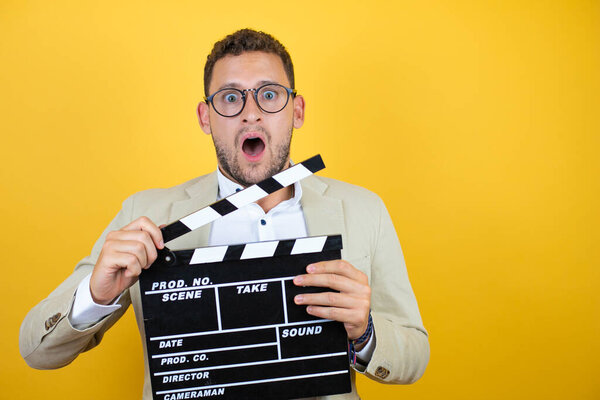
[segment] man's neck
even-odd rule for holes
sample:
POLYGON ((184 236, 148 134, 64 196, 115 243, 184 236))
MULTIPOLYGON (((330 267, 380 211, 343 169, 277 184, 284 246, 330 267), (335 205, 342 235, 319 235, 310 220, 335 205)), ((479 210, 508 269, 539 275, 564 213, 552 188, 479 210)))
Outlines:
POLYGON ((294 196, 293 185, 290 185, 270 194, 256 202, 264 211, 266 213, 267 213, 276 206, 283 201, 291 199, 294 196))

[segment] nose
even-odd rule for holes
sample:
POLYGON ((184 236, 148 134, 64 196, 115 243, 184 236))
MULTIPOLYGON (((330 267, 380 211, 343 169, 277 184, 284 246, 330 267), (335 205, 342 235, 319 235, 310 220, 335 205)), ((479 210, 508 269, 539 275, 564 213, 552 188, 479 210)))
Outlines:
POLYGON ((253 91, 246 91, 246 103, 242 111, 241 115, 243 122, 250 122, 248 123, 256 122, 261 120, 262 110, 259 108, 253 91))

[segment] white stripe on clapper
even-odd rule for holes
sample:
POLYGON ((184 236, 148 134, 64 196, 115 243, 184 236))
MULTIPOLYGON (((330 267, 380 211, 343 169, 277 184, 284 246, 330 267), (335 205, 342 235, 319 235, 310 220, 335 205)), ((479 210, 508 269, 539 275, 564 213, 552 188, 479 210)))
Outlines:
POLYGON ((246 244, 241 256, 240 259, 248 259, 266 257, 271 257, 273 256, 278 245, 280 241, 268 241, 266 242, 259 242, 246 244))
POLYGON ((210 207, 206 207, 196 212, 181 219, 180 221, 190 229, 194 230, 217 219, 221 217, 219 213, 210 207))
POLYGON ((320 237, 315 237, 301 238, 296 240, 292 249, 291 254, 292 255, 317 252, 321 252, 327 239, 327 236, 322 236, 320 237))
POLYGON ((254 202, 268 195, 268 193, 266 192, 257 185, 253 185, 243 190, 238 192, 228 197, 227 196, 227 200, 236 207, 239 208, 254 202))
POLYGON ((212 247, 208 247, 200 248, 195 249, 193 255, 191 259, 190 264, 195 264, 215 262, 219 262, 223 261, 225 255, 228 248, 228 246, 216 246, 212 247))
POLYGON ((284 316, 284 321, 287 325, 288 321, 287 302, 286 292, 285 287, 285 281, 290 279, 282 279, 280 283, 281 283, 282 293, 283 304, 284 316))
POLYGON ((308 176, 312 175, 312 172, 305 167, 301 164, 297 164, 273 176, 273 178, 283 186, 286 187, 308 176))
POLYGON ((215 286, 214 290, 215 298, 218 327, 219 332, 220 331, 222 330, 221 313, 219 297, 219 290, 218 286, 215 286))
POLYGON ((279 327, 276 327, 277 344, 278 360, 281 360, 281 351, 280 336, 279 327))

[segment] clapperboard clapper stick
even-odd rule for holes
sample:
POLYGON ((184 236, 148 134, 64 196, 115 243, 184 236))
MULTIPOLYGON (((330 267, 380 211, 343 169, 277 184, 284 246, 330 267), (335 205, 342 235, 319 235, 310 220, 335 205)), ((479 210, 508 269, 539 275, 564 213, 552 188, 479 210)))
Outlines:
MULTIPOLYGON (((236 210, 261 199, 276 191, 288 186, 326 167, 320 155, 316 155, 258 183, 244 189, 195 212, 186 216, 175 222, 161 228, 164 244, 228 214, 236 210)), ((158 257, 162 259, 169 264, 175 264, 175 254, 166 247, 159 251, 158 257)))
MULTIPOLYGON (((165 247, 151 268, 143 271, 139 280, 149 369, 153 398, 162 400, 202 398, 235 399, 286 399, 329 395, 351 392, 346 333, 342 323, 308 315, 304 306, 294 304, 295 295, 330 290, 325 288, 298 287, 292 283, 294 277, 305 272, 306 266, 310 263, 341 258, 342 235, 332 235, 172 251, 165 247)), ((167 242, 296 182, 325 167, 321 157, 315 156, 255 185, 249 187, 162 228, 163 238, 167 242)))

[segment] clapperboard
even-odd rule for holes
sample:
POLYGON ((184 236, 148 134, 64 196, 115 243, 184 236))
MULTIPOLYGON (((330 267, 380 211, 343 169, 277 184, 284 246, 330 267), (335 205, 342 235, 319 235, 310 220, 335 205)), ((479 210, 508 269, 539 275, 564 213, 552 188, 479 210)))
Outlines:
MULTIPOLYGON (((321 288, 297 287, 291 282, 295 276, 305 273, 306 266, 314 262, 341 258, 342 239, 340 235, 334 235, 174 251, 164 248, 151 268, 142 272, 139 282, 140 286, 150 375, 154 399, 168 400, 211 397, 229 399, 251 398, 260 399, 285 399, 346 393, 351 390, 346 331, 341 323, 312 316, 306 313, 305 306, 297 306, 293 300, 297 294, 330 290, 321 288)), ((319 155, 313 157, 162 228, 163 238, 167 242, 268 195, 325 167, 319 155)))

